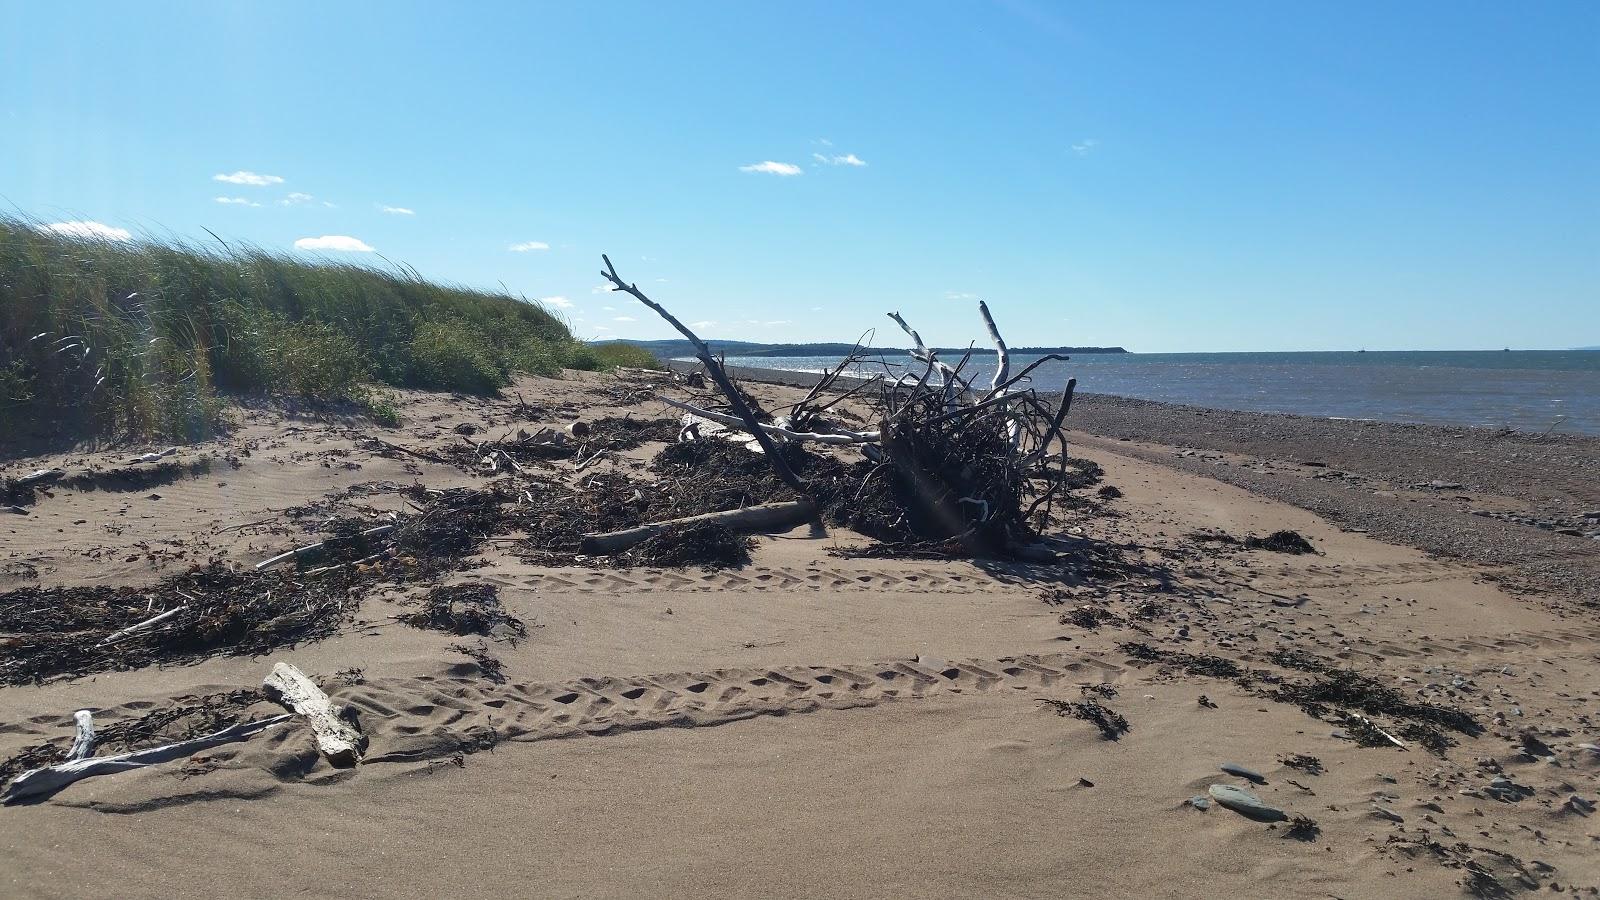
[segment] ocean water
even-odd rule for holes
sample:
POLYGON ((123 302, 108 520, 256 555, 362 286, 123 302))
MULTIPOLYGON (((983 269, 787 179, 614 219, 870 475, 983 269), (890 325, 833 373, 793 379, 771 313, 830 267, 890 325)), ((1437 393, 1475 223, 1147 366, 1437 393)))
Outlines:
MULTIPOLYGON (((1227 409, 1399 422, 1476 426, 1600 435, 1600 351, 1377 351, 1363 352, 1127 354, 1081 354, 1066 362, 1046 362, 1033 372, 1035 388, 1058 392, 1068 377, 1077 377, 1079 391, 1227 409)), ((818 372, 837 364, 841 357, 728 357, 731 365, 818 372)), ((883 373, 886 362, 896 371, 907 371, 907 359, 895 356, 861 365, 863 374, 883 373)), ((986 385, 995 365, 994 356, 974 357, 966 366, 986 385)), ((1038 357, 1015 355, 1012 373, 1038 357)))

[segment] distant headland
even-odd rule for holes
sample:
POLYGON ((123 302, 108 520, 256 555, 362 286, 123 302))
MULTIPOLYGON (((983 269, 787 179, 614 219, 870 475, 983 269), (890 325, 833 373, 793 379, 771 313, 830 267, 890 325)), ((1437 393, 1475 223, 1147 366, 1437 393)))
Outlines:
MULTIPOLYGON (((717 351, 729 356, 782 358, 786 357, 843 356, 855 349, 855 345, 847 343, 768 343, 707 339, 707 344, 717 351)), ((695 348, 686 339, 631 341, 625 343, 645 348, 661 359, 695 355, 695 348)), ((1072 354, 1120 354, 1130 352, 1121 347, 1010 347, 1010 352, 1015 355, 1072 354)), ((942 356, 959 356, 968 352, 968 348, 934 348, 942 356)), ((908 353, 906 348, 872 347, 873 352, 895 355, 908 353)), ((975 347, 970 350, 974 356, 995 355, 994 348, 975 347)), ((598 344, 617 343, 614 339, 592 342, 598 344)))

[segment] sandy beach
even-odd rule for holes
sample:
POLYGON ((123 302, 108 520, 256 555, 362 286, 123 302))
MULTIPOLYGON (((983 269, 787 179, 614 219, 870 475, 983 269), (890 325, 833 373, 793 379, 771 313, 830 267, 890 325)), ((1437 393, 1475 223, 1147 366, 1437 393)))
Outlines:
MULTIPOLYGON (((1600 539, 1600 439, 1342 422, 1080 397, 1067 421, 1074 453, 1103 471, 1074 492, 1059 565, 872 556, 864 536, 806 526, 758 537, 749 565, 711 569, 539 554, 519 533, 482 532, 452 559, 396 557, 321 574, 311 565, 268 570, 343 598, 334 624, 262 653, 218 650, 100 665, 93 653, 58 664, 42 651, 51 588, 112 589, 128 603, 193 571, 246 571, 275 554, 325 538, 329 521, 385 522, 431 503, 424 491, 483 490, 495 477, 457 463, 468 438, 629 418, 668 425, 595 461, 553 457, 527 477, 583 491, 596 478, 664 479, 650 464, 675 429, 676 412, 654 398, 691 396, 672 378, 571 373, 560 379, 523 377, 500 400, 400 391, 398 426, 261 404, 235 410, 232 431, 147 465, 127 461, 158 446, 61 450, 5 460, 0 476, 58 467, 69 476, 0 519, 0 642, 9 648, 0 699, 0 772, 6 778, 65 755, 76 709, 90 709, 111 753, 155 745, 284 711, 257 691, 275 661, 290 661, 346 707, 369 743, 358 767, 330 766, 301 720, 167 764, 82 780, 41 801, 0 808, 0 893, 17 897, 361 896, 1310 897, 1600 896, 1600 539), (485 634, 456 634, 403 621, 438 591, 459 588, 492 594, 485 634), (1252 819, 1212 800, 1214 784, 1246 788, 1275 814, 1252 819), (1313 552, 1287 553, 1256 540, 1293 531, 1313 552)), ((764 403, 794 402, 802 388, 749 381, 764 403)))

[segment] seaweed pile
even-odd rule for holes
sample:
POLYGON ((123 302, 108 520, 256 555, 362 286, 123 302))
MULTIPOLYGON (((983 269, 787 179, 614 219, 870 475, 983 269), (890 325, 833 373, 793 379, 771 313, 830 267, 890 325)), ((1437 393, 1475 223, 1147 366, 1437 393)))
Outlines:
POLYGON ((35 684, 49 677, 198 661, 217 653, 253 655, 294 643, 328 636, 352 612, 367 576, 354 569, 341 569, 316 580, 299 579, 292 573, 239 572, 213 564, 170 577, 151 587, 22 588, 0 594, 0 684, 35 684))

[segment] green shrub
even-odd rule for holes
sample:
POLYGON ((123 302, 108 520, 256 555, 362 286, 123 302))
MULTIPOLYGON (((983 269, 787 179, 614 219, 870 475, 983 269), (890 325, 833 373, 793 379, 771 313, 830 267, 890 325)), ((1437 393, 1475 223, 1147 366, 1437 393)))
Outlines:
POLYGON ((368 391, 361 399, 362 404, 369 416, 377 424, 389 428, 397 427, 400 422, 400 418, 394 395, 388 393, 376 391, 368 391))
POLYGON ((610 342, 602 344, 581 344, 574 354, 574 362, 569 364, 572 369, 607 370, 622 366, 656 369, 662 368, 661 362, 648 350, 639 346, 622 342, 610 342))
POLYGON ((418 327, 409 347, 412 368, 408 382, 414 386, 428 389, 461 391, 465 393, 492 394, 510 383, 510 368, 497 358, 488 342, 469 325, 458 322, 430 322, 418 327))

